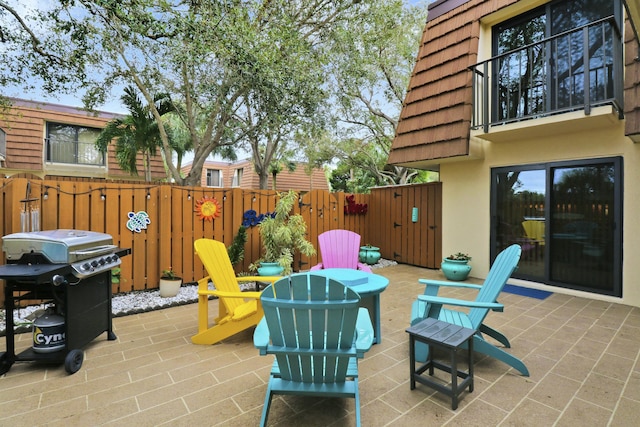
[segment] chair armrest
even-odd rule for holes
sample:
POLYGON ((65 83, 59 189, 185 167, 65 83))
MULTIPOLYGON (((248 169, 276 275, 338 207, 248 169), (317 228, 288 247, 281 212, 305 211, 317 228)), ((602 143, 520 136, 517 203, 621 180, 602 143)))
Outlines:
POLYGON ((450 305, 474 308, 483 308, 490 309, 496 311, 503 311, 505 305, 495 302, 483 302, 463 300, 433 296, 429 295, 419 295, 418 300, 437 305, 450 305))
POLYGON ((253 340, 254 346, 260 350, 260 355, 267 355, 267 348, 269 344, 270 339, 270 335, 267 323, 265 318, 263 317, 259 323, 254 331, 253 340))
POLYGON ((371 273, 372 271, 372 270, 369 265, 362 263, 358 262, 357 267, 357 269, 363 271, 371 273))
POLYGON ((481 289, 483 287, 480 285, 467 283, 463 283, 443 281, 427 279, 419 279, 418 282, 427 285, 452 287, 465 288, 477 289, 481 289))
POLYGON ((324 269, 323 263, 319 263, 310 268, 310 271, 314 271, 324 269))
POLYGON ((282 278, 284 276, 237 276, 236 278, 238 282, 266 282, 273 283, 278 280, 282 278))
POLYGON ((210 276, 206 276, 197 281, 199 290, 207 290, 208 288, 208 284, 210 280, 210 276))
POLYGON ((355 344, 357 355, 357 357, 362 358, 365 352, 371 348, 374 338, 374 332, 372 322, 367 308, 360 307, 356 321, 356 339, 355 344))
POLYGON ((224 298, 241 298, 243 299, 248 298, 255 299, 259 299, 261 295, 261 292, 234 292, 214 290, 198 290, 198 295, 210 295, 219 297, 224 298))

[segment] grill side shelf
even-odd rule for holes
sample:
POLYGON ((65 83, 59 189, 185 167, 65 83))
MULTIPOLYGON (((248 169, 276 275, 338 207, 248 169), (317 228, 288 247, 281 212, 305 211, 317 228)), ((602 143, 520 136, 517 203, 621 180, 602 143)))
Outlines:
POLYGON ((117 248, 114 252, 117 256, 122 257, 126 256, 131 254, 131 248, 117 248))
POLYGON ((70 274, 72 270, 69 264, 8 264, 0 266, 0 279, 11 280, 20 283, 42 284, 50 282, 53 275, 57 275, 66 276, 70 274))

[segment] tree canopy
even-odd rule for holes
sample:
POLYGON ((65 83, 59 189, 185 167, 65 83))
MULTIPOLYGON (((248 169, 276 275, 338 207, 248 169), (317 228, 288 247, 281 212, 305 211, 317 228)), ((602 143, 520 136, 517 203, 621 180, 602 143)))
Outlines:
MULTIPOLYGON (((336 147, 334 158, 346 158, 356 151, 361 156, 373 158, 367 165, 380 183, 386 175, 402 176, 398 171, 384 171, 384 165, 426 11, 407 7, 399 0, 231 0, 212 2, 173 0, 132 0, 124 2, 105 0, 53 0, 30 11, 18 0, 0 0, 0 59, 5 67, 0 73, 0 88, 11 84, 32 85, 35 77, 47 92, 82 92, 86 108, 92 108, 105 102, 117 88, 132 84, 140 93, 157 123, 160 144, 171 178, 182 186, 199 184, 203 163, 211 153, 243 148, 251 152, 254 166, 266 185, 270 165, 288 151, 302 152, 318 135, 326 134, 332 122, 341 132, 331 131, 333 143, 352 141, 357 145, 336 147), (189 175, 182 177, 178 164, 174 164, 168 128, 154 99, 156 93, 167 93, 193 154, 193 163, 189 175)), ((320 162, 328 159, 311 156, 311 161, 320 162)), ((408 180, 406 175, 390 181, 408 180)))
POLYGON ((332 148, 315 145, 314 154, 321 158, 329 156, 357 172, 351 174, 353 178, 361 177, 362 181, 354 186, 358 188, 363 186, 402 184, 415 181, 419 174, 416 170, 388 165, 387 161, 415 58, 426 16, 427 9, 424 4, 408 5, 401 1, 388 0, 379 2, 376 8, 372 8, 369 14, 354 21, 350 21, 335 32, 330 49, 332 66, 330 76, 333 83, 332 97, 335 108, 332 115, 335 125, 334 135, 326 140, 332 148))
MULTIPOLYGON (((146 182, 151 181, 150 158, 154 155, 161 142, 159 136, 158 123, 150 113, 150 107, 143 104, 138 97, 134 88, 128 85, 122 98, 123 103, 129 110, 129 114, 122 119, 118 118, 110 121, 100 134, 95 145, 105 153, 108 145, 115 139, 115 154, 119 165, 123 171, 138 175, 137 160, 138 154, 142 152, 145 177, 146 182)), ((154 95, 154 105, 162 116, 175 110, 165 94, 154 95)))

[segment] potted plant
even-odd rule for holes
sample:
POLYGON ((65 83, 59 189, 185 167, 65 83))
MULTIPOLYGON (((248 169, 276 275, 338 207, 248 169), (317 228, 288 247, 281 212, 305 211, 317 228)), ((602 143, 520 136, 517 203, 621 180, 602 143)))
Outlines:
POLYGON ((290 215, 294 204, 298 199, 298 194, 291 189, 288 193, 280 193, 280 199, 276 205, 274 216, 267 216, 259 225, 259 231, 263 247, 263 256, 248 267, 252 271, 257 271, 261 275, 291 275, 294 255, 298 251, 307 256, 311 256, 316 253, 315 248, 305 237, 307 227, 302 216, 298 214, 290 215), (264 263, 273 263, 268 266, 264 263))
POLYGON ((163 270, 161 275, 159 287, 159 293, 161 297, 173 297, 177 295, 179 291, 182 282, 182 278, 177 276, 170 266, 169 269, 163 270))
POLYGON ((236 264, 244 259, 244 247, 247 240, 246 227, 241 225, 238 230, 238 233, 234 237, 232 244, 226 248, 231 262, 234 267, 236 264))
POLYGON ((113 285, 119 285, 121 280, 121 269, 120 267, 116 267, 111 270, 111 281, 113 285))
POLYGON ((441 265, 441 268, 446 278, 450 280, 457 281, 465 280, 468 276, 472 267, 468 263, 472 257, 465 253, 458 252, 445 257, 441 265))
POLYGON ((368 244, 360 247, 359 258, 359 262, 365 263, 369 265, 373 265, 377 263, 381 257, 380 251, 378 247, 373 246, 368 244))

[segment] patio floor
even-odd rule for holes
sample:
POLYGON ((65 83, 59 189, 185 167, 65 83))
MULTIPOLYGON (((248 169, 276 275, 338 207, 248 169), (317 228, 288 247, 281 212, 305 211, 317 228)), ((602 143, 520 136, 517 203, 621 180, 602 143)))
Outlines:
MULTIPOLYGON (((504 313, 489 313, 486 323, 500 330, 511 340, 513 352, 527 364, 532 376, 525 377, 501 362, 477 355, 475 367, 475 389, 473 393, 463 392, 458 410, 452 412, 449 398, 422 385, 409 390, 408 326, 411 303, 422 290, 417 278, 443 278, 440 272, 406 265, 398 265, 374 271, 389 278, 391 283, 382 295, 382 342, 371 349, 360 363, 360 382, 362 425, 367 426, 449 425, 454 426, 552 426, 636 426, 640 417, 640 309, 622 305, 553 293, 545 301, 503 292, 500 300, 506 307, 504 313)), ((201 346, 191 344, 190 337, 196 330, 197 309, 195 304, 113 319, 117 341, 107 341, 105 333, 85 348, 85 360, 79 372, 68 376, 62 367, 18 362, 0 380, 0 426, 83 426, 108 425, 131 426, 253 426, 259 423, 272 356, 260 357, 252 344, 252 331, 247 331, 217 345, 201 346)), ((274 398, 268 425, 291 426, 351 426, 355 424, 353 399, 317 399, 288 396, 274 398)), ((19 350, 30 346, 31 334, 20 334, 15 342, 19 350)), ((476 296, 468 291, 450 291, 443 294, 471 300, 476 296)), ((4 350, 6 341, 2 337, 0 351, 4 350)))

